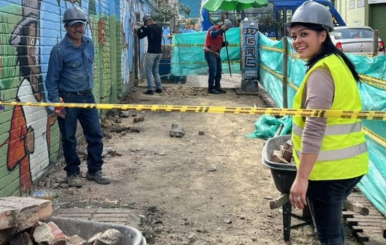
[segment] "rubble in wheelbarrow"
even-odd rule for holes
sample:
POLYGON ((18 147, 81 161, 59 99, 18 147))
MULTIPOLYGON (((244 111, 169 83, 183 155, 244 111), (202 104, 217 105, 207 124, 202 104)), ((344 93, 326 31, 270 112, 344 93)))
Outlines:
POLYGON ((53 211, 51 202, 52 201, 27 197, 7 197, 3 198, 0 198, 0 245, 28 245, 32 244, 47 245, 122 245, 123 238, 123 234, 119 231, 115 229, 108 229, 103 232, 99 232, 90 238, 85 239, 78 235, 66 236, 60 228, 53 222, 44 223, 44 220, 50 217, 53 211))
POLYGON ((287 140, 284 145, 280 145, 280 149, 274 150, 272 156, 271 160, 274 162, 279 163, 283 163, 288 164, 295 165, 294 158, 293 160, 292 146, 292 142, 291 140, 287 140))

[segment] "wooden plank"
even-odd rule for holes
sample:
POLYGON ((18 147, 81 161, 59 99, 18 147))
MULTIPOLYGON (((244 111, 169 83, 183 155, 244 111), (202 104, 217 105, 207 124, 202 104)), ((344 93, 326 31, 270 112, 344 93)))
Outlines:
POLYGON ((378 224, 379 227, 381 223, 381 222, 383 219, 379 217, 373 217, 369 219, 365 219, 357 217, 353 217, 355 218, 347 218, 346 221, 349 222, 355 222, 370 223, 374 223, 378 224))
POLYGON ((357 232, 365 232, 370 233, 368 232, 380 234, 381 233, 381 229, 380 228, 375 226, 373 227, 363 226, 359 225, 357 226, 352 226, 351 229, 357 232))
POLYGON ((287 194, 282 194, 281 196, 274 200, 270 201, 270 209, 275 209, 281 207, 288 202, 289 202, 289 195, 287 194))
POLYGON ((361 214, 365 216, 369 214, 369 209, 358 203, 348 200, 346 200, 344 204, 344 208, 351 211, 361 214))
POLYGON ((364 233, 362 232, 358 232, 356 233, 355 233, 357 237, 359 242, 365 242, 369 241, 369 237, 364 233))

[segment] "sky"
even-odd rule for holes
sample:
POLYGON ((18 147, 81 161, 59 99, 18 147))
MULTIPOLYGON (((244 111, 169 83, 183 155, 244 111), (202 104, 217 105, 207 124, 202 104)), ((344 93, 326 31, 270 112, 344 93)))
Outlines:
POLYGON ((188 6, 191 8, 191 12, 189 16, 186 16, 186 18, 196 18, 200 17, 200 4, 201 0, 179 0, 179 2, 188 6))

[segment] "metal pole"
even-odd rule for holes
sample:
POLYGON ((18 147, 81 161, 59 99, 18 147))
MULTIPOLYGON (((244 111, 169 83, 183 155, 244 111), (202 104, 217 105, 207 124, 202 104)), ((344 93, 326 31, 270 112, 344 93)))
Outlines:
POLYGON ((282 38, 283 42, 283 47, 284 51, 283 56, 283 78, 282 82, 283 96, 283 108, 288 108, 288 101, 287 80, 287 73, 288 55, 288 41, 286 37, 284 37, 282 38))
MULTIPOLYGON (((230 61, 229 57, 228 46, 226 46, 226 50, 228 63, 229 71, 231 77, 232 77, 231 68, 230 61)), ((226 34, 224 31, 224 37, 225 43, 227 41, 226 38, 226 34)))
POLYGON ((374 32, 372 44, 373 44, 372 47, 372 54, 373 56, 377 56, 378 54, 379 46, 378 39, 379 35, 379 31, 378 30, 374 30, 374 32))

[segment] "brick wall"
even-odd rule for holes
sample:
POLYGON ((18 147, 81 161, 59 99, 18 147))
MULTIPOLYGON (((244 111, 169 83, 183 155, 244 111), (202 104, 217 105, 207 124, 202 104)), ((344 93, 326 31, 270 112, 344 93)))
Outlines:
MULTIPOLYGON (((61 0, 10 0, 6 1, 0 0, 0 101, 40 102, 46 101, 45 81, 50 51, 66 34, 62 21, 63 12, 72 6, 70 2, 61 0)), ((61 156, 61 149, 60 134, 56 118, 53 113, 52 108, 38 107, 13 107, 0 105, 0 197, 18 195, 29 190, 61 156)), ((81 7, 88 17, 89 23, 86 29, 86 35, 93 38, 95 46, 94 75, 95 88, 93 92, 98 103, 115 103, 135 85, 134 73, 135 69, 134 58, 134 27, 139 18, 150 11, 151 5, 150 1, 87 0, 81 2, 81 7)), ((101 112, 102 118, 106 112, 101 112)), ((77 135, 81 136, 81 131, 77 135)))

